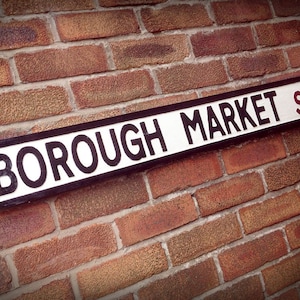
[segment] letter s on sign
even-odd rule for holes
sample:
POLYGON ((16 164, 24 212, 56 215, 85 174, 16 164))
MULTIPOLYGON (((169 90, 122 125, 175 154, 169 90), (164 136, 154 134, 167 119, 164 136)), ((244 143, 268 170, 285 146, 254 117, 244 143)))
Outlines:
MULTIPOLYGON (((300 91, 296 91, 294 94, 294 99, 296 103, 300 105, 300 91)), ((300 109, 299 108, 296 110, 299 115, 300 113, 300 109)))

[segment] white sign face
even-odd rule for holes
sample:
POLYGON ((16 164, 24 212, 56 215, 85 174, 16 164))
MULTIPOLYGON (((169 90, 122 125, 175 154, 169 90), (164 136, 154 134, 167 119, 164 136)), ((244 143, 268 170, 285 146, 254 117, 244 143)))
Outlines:
POLYGON ((288 125, 300 124, 300 77, 275 83, 182 103, 98 121, 68 127, 6 140, 0 141, 0 205, 5 206, 52 195, 78 187, 85 183, 123 173, 142 166, 144 168, 155 162, 187 152, 200 149, 207 149, 220 144, 253 134, 288 125))

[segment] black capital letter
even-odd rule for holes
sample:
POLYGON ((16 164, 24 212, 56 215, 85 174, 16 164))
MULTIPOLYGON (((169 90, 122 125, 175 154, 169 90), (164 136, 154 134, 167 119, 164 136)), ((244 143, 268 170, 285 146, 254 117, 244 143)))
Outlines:
POLYGON ((215 114, 211 106, 208 106, 207 108, 208 120, 210 136, 210 139, 212 139, 215 131, 216 133, 217 131, 221 132, 222 136, 224 136, 226 134, 220 123, 215 114), (217 126, 213 126, 213 119, 216 125, 217 126))
POLYGON ((238 112, 240 117, 241 122, 243 126, 243 129, 246 130, 247 128, 245 120, 246 118, 254 128, 255 127, 257 126, 254 121, 248 113, 246 109, 247 103, 247 97, 244 97, 242 106, 241 107, 237 99, 234 101, 238 112))
POLYGON ((225 102, 220 104, 219 105, 224 122, 227 130, 228 134, 231 134, 231 130, 229 124, 230 122, 234 126, 237 131, 240 131, 240 129, 234 119, 235 118, 235 114, 233 109, 231 105, 228 103, 225 102), (230 113, 227 115, 225 112, 226 108, 227 110, 228 108, 230 113))
POLYGON ((17 178, 15 174, 11 171, 12 165, 10 158, 6 155, 4 154, 0 154, 0 161, 3 161, 5 164, 5 168, 0 170, 0 177, 2 177, 6 176, 10 178, 10 185, 6 187, 2 187, 0 182, 0 195, 4 195, 6 194, 13 193, 17 188, 18 183, 17 182, 17 178))
POLYGON ((256 114, 259 124, 260 125, 266 124, 271 122, 269 118, 262 119, 260 115, 261 112, 265 111, 265 107, 263 106, 259 106, 257 105, 257 101, 262 99, 262 98, 261 94, 259 94, 251 96, 252 103, 255 110, 256 114))
POLYGON ((273 97, 275 97, 277 95, 275 91, 272 91, 264 93, 264 97, 266 98, 269 98, 273 111, 275 118, 276 121, 280 121, 279 117, 274 101, 273 97))

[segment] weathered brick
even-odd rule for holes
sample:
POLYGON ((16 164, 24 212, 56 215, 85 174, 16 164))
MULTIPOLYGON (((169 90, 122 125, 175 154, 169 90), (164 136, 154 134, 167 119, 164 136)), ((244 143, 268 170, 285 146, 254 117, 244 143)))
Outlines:
POLYGON ((44 203, 36 203, 38 204, 23 205, 16 207, 0 211, 0 249, 7 248, 33 239, 42 236, 55 230, 55 225, 52 218, 50 208, 48 204, 44 203))
POLYGON ((147 174, 151 190, 154 198, 191 186, 193 186, 219 177, 223 174, 216 153, 209 153, 205 155, 196 155, 180 160, 175 161, 169 164, 150 170, 147 174))
POLYGON ((219 285, 219 282, 216 267, 212 258, 205 261, 178 272, 175 274, 163 279, 156 281, 141 289, 138 293, 139 299, 155 300, 160 299, 160 300, 175 299, 191 299, 196 296, 200 295, 209 290, 219 285))
POLYGON ((225 165, 227 172, 230 174, 238 172, 242 170, 253 168, 266 163, 278 160, 286 156, 284 146, 282 140, 280 136, 274 136, 267 139, 262 139, 245 144, 239 147, 233 147, 222 151, 222 155, 225 165))
POLYGON ((74 41, 79 40, 99 38, 122 35, 140 32, 136 18, 132 10, 125 9, 127 10, 120 10, 96 12, 83 13, 67 14, 58 15, 55 19, 59 35, 62 41, 74 41))
POLYGON ((295 158, 290 160, 278 163, 274 165, 267 168, 264 172, 265 179, 268 186, 268 189, 272 191, 280 189, 287 186, 292 185, 300 181, 300 158, 295 158))
POLYGON ((94 258, 104 256, 113 252, 117 249, 116 243, 111 226, 106 224, 96 224, 84 228, 74 235, 65 237, 61 239, 56 238, 37 244, 19 249, 15 252, 14 259, 18 274, 20 283, 23 284, 38 280, 71 268, 83 263, 91 260, 94 258), (36 272, 32 272, 32 270, 37 270, 36 272))
POLYGON ((257 300, 261 300, 265 299, 262 287, 260 280, 258 276, 253 276, 245 279, 223 290, 218 291, 214 293, 209 296, 204 298, 206 300, 253 300, 253 299, 257 300))
POLYGON ((212 31, 202 31, 191 36, 191 40, 193 48, 194 53, 196 57, 212 55, 216 55, 256 49, 256 45, 253 37, 252 32, 250 27, 242 27, 240 28, 236 28, 220 29, 212 31))
POLYGON ((155 94, 154 82, 147 70, 139 70, 135 71, 106 76, 83 81, 74 82, 71 84, 77 103, 80 108, 101 106, 119 103, 139 98, 143 98, 155 94))
POLYGON ((295 154, 300 152, 300 130, 299 128, 295 128, 291 130, 288 130, 290 131, 284 133, 284 139, 287 146, 288 150, 290 154, 295 154))
POLYGON ((271 51, 266 51, 255 53, 238 55, 227 58, 228 68, 229 66, 229 72, 234 79, 240 79, 244 78, 260 76, 285 70, 287 67, 285 59, 282 50, 273 50, 271 51))
POLYGON ((254 0, 250 2, 247 0, 230 0, 228 1, 220 1, 212 2, 212 7, 215 17, 217 23, 220 24, 236 23, 256 21, 261 20, 265 20, 273 17, 267 0, 254 0))
POLYGON ((218 257, 225 281, 229 281, 240 276, 256 269, 262 266, 266 263, 274 260, 283 256, 287 253, 287 249, 283 235, 281 231, 276 231, 259 238, 238 246, 231 248, 220 253, 218 257))
POLYGON ((287 225, 285 228, 288 239, 291 249, 293 249, 300 248, 300 220, 297 220, 287 225))
POLYGON ((53 79, 64 77, 68 77, 85 74, 89 74, 102 72, 108 70, 107 62, 104 48, 101 46, 88 45, 84 46, 80 46, 70 47, 66 49, 51 49, 30 53, 22 53, 15 56, 15 61, 20 77, 23 82, 32 82, 53 79))
POLYGON ((125 296, 117 299, 118 300, 134 300, 133 294, 129 294, 125 296))
POLYGON ((300 280, 300 253, 292 257, 289 257, 274 265, 263 270, 262 273, 264 279, 266 290, 269 295, 273 294, 290 285, 300 280))
POLYGON ((41 287, 41 288, 36 291, 29 293, 24 294, 14 300, 30 300, 51 299, 57 299, 64 300, 75 299, 72 289, 70 281, 67 279, 63 279, 61 280, 57 280, 53 281, 50 283, 41 287))
POLYGON ((5 258, 0 257, 0 294, 4 293, 10 290, 11 287, 12 277, 9 270, 5 260, 3 259, 5 258))
POLYGON ((190 54, 189 52, 186 35, 167 35, 165 36, 159 36, 150 38, 142 39, 129 40, 111 43, 111 47, 115 64, 118 69, 126 69, 134 67, 139 67, 145 65, 170 63, 176 61, 181 61, 190 54))
POLYGON ((286 220, 299 214, 300 212, 300 196, 297 191, 293 191, 277 197, 266 200, 260 203, 254 204, 250 206, 240 209, 240 215, 245 231, 247 234, 286 220))
POLYGON ((263 24, 258 24, 255 28, 257 33, 258 39, 258 43, 263 46, 273 46, 285 44, 289 44, 294 43, 300 41, 300 21, 295 20, 291 21, 277 23, 263 24))
POLYGON ((107 7, 121 6, 136 5, 145 5, 162 3, 168 1, 166 0, 99 0, 99 2, 100 6, 107 7))
POLYGON ((295 15, 299 15, 300 13, 300 4, 298 0, 272 0, 272 2, 275 12, 276 15, 281 17, 285 17, 295 15))
POLYGON ((242 236, 241 230, 239 224, 235 215, 231 214, 194 228, 190 231, 184 232, 170 239, 167 244, 172 262, 174 265, 178 265, 198 257, 204 254, 241 238, 242 236))
POLYGON ((296 47, 294 47, 286 50, 288 55, 291 66, 291 67, 295 68, 300 67, 300 54, 299 56, 300 50, 300 46, 296 47))
POLYGON ((48 45, 52 42, 52 38, 49 33, 46 24, 44 20, 40 19, 30 19, 32 20, 18 21, 4 22, 0 22, 0 50, 13 49, 25 47, 34 46, 48 45))
POLYGON ((42 89, 33 89, 22 91, 15 91, 3 93, 0 94, 1 99, 0 104, 0 111, 2 112, 0 116, 0 124, 2 125, 16 122, 32 120, 49 116, 62 114, 71 111, 68 96, 64 88, 56 86, 49 86, 42 89))
POLYGON ((186 224, 196 219, 198 215, 193 201, 190 195, 185 195, 172 200, 155 205, 136 212, 131 213, 123 217, 115 220, 116 221, 123 244, 127 246, 146 239, 155 236, 186 224))
POLYGON ((264 83, 271 83, 276 82, 282 80, 290 79, 292 78, 299 77, 300 75, 300 70, 295 69, 291 69, 287 72, 282 73, 275 75, 270 75, 270 77, 264 79, 264 83))
POLYGON ((55 204, 58 214, 59 223, 62 228, 66 228, 77 224, 81 222, 101 216, 108 215, 116 212, 148 201, 148 196, 145 184, 141 175, 135 175, 127 177, 122 177, 117 179, 95 184, 73 191, 60 195, 56 200, 55 204))
POLYGON ((20 136, 28 134, 28 131, 30 131, 23 128, 17 128, 15 129, 11 129, 0 131, 0 140, 4 139, 8 139, 14 137, 20 136))
POLYGON ((262 180, 259 174, 255 173, 251 173, 243 176, 230 179, 228 179, 220 183, 214 185, 210 185, 209 187, 200 189, 196 191, 195 196, 198 202, 201 214, 203 216, 209 215, 248 201, 264 195, 264 188, 262 180))
POLYGON ((271 299, 276 300, 299 300, 300 298, 300 296, 296 288, 293 288, 283 293, 277 297, 271 299))
POLYGON ((159 244, 155 244, 129 253, 116 259, 104 263, 91 269, 84 270, 78 274, 78 283, 83 299, 95 299, 126 287, 166 270, 168 266, 164 251, 159 244))
POLYGON ((228 80, 224 67, 221 60, 213 60, 209 62, 203 62, 195 64, 183 64, 157 70, 156 72, 158 80, 163 92, 167 93, 178 92, 187 90, 200 88, 202 87, 226 83, 228 80))
POLYGON ((0 87, 2 86, 6 86, 13 85, 13 81, 9 65, 8 60, 4 59, 0 59, 0 87))

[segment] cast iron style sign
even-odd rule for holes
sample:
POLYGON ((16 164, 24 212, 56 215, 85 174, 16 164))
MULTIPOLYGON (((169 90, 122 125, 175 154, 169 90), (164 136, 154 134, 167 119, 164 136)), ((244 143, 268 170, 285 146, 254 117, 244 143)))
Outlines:
POLYGON ((182 103, 111 118, 1 141, 0 142, 0 205, 5 206, 52 195, 78 187, 85 183, 144 167, 148 167, 152 164, 168 158, 173 158, 187 152, 203 150, 256 134, 289 125, 295 126, 300 123, 300 78, 293 79, 232 92, 182 103))

